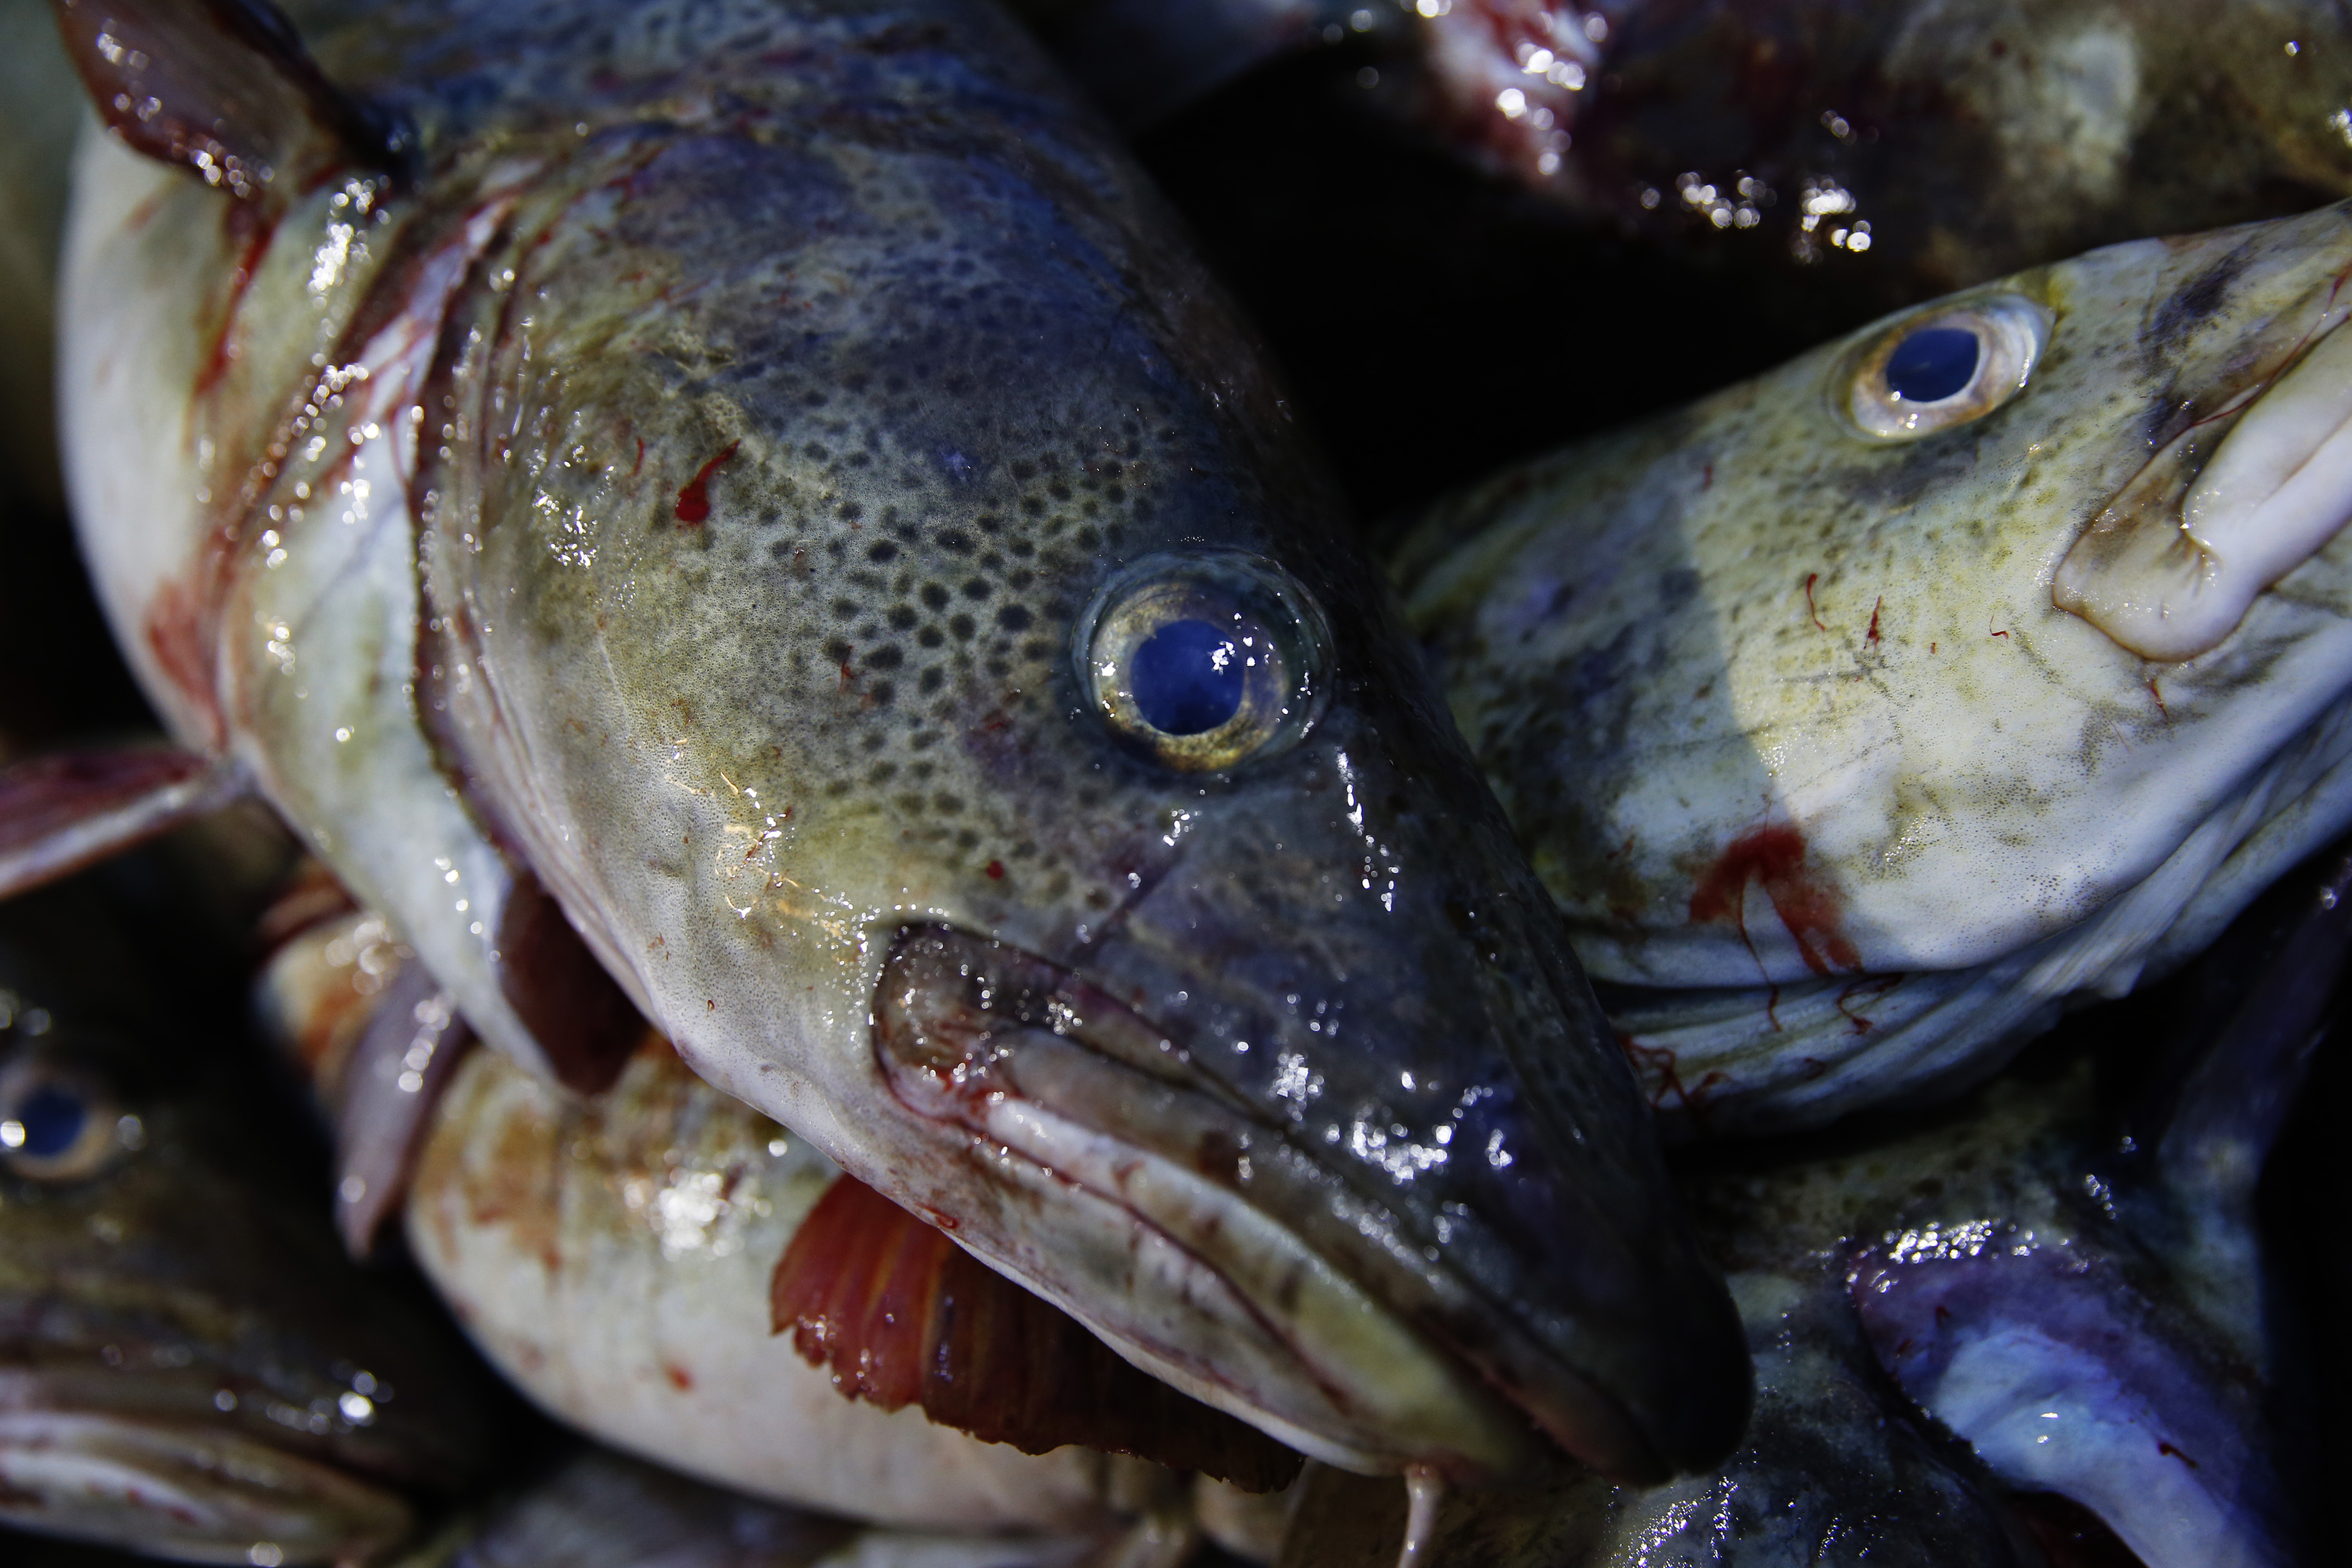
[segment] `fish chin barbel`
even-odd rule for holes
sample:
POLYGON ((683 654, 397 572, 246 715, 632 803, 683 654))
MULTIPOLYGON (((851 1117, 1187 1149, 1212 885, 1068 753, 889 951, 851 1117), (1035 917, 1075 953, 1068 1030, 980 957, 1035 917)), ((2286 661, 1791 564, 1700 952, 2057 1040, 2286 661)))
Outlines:
POLYGON ((1661 422, 1561 451, 1442 506, 1401 555, 1412 615, 1444 662, 1456 710, 1664 1107, 1687 1131, 1811 1125, 1870 1102, 1934 1096, 1986 1075, 2073 995, 2120 994, 2193 956, 2266 884, 2352 819, 2345 694, 2352 680, 2351 337, 2352 211, 2339 205, 2295 219, 2102 250, 1909 310, 1661 422))
POLYGON ((1337 1463, 1475 1475, 1527 1463, 1533 1423, 1603 1468, 1647 1476, 1703 1461, 1736 1438, 1748 1380, 1736 1316, 1677 1219, 1637 1096, 1535 885, 1234 323, 1125 163, 1000 20, 959 5, 385 5, 321 39, 332 87, 279 24, 230 0, 187 9, 76 2, 62 13, 83 70, 135 147, 193 165, 226 195, 94 143, 81 166, 65 306, 68 465, 86 544, 119 634, 182 738, 236 758, 352 888, 389 913, 484 1037, 585 1088, 611 1076, 635 1029, 605 970, 694 1064, 1181 1387, 1337 1463))

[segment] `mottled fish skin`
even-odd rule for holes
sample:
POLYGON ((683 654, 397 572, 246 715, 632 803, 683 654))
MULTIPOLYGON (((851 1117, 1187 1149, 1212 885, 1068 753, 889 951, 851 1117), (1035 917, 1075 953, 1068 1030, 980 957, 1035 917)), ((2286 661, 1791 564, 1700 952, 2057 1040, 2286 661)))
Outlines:
POLYGON ((1675 416, 1528 462, 1434 510, 1399 556, 1411 616, 1442 667, 1456 711, 1671 1123, 1698 1132, 1816 1124, 1865 1103, 1942 1093, 1988 1072, 2077 993, 2118 994, 2197 952, 2272 878, 2329 837, 2352 812, 2344 689, 2352 678, 2352 546, 2338 536, 2261 595, 2217 646, 2191 658, 2146 659, 2053 596, 2094 521, 2124 517, 2161 531, 2179 512, 2132 507, 2159 479, 2176 499, 2214 453, 2266 416, 2258 400, 2238 426, 2214 416, 2261 392, 2341 314, 2337 286, 2352 267, 2352 221, 2335 206, 2297 219, 2102 250, 1895 317, 1675 416), (1874 354, 1953 312, 2044 337, 2021 390, 1979 418, 1906 441, 1865 436, 1844 405, 1874 354))
POLYGON ((301 1142, 253 1072, 227 1068, 226 1042, 184 1016, 164 1015, 124 980, 152 963, 100 913, 90 887, 68 884, 0 911, 0 1520, 26 1530, 116 1544, 178 1562, 349 1562, 394 1544, 413 1528, 418 1503, 471 1480, 485 1468, 498 1406, 488 1376, 410 1284, 362 1275, 341 1255, 316 1195, 272 1145, 301 1142))
POLYGON ((690 1065, 1101 1333, 1132 1362, 1313 1453, 1368 1468, 1507 1472, 1531 1452, 1526 1416, 1612 1471, 1660 1475, 1720 1452, 1742 1420, 1747 1362, 1728 1302, 1682 1231, 1637 1094, 1532 879, 1241 331, 1108 138, 1000 19, 956 4, 780 5, 664 0, 633 6, 394 4, 310 40, 326 72, 415 126, 414 194, 363 173, 288 195, 272 230, 102 143, 83 163, 66 313, 69 478, 116 629, 184 739, 231 748, 354 892, 388 913, 483 1037, 529 1060, 540 1047, 496 962, 505 912, 530 898, 515 851, 690 1065), (1114 572, 1156 556, 1284 588, 1313 689, 1280 748, 1220 773, 1170 771, 1118 745, 1081 692, 1072 642, 1114 572))

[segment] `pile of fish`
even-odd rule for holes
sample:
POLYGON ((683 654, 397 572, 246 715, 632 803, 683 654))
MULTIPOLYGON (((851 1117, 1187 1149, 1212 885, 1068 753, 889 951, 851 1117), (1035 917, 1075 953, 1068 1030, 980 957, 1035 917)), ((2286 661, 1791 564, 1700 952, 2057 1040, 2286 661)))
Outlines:
POLYGON ((2331 1212, 2278 1195, 2332 1089, 2352 879, 2352 29, 2315 5, 1300 0, 5 0, 0 25, 24 130, 0 166, 0 283, 35 307, 1 346, 12 583, 44 605, 0 661, 0 1514, 37 1560, 436 1565, 1766 1563, 2258 1564, 2316 1560, 2340 1358, 2316 1329, 2347 1280, 2281 1247, 2331 1212), (1549 398, 1508 334, 1415 333, 1406 269, 1419 257, 1514 320, 1578 319, 1588 388, 1549 398), (1338 258, 1294 243, 1322 202, 1396 237, 1338 258), (99 616, 152 715, 41 660, 110 669, 99 616), (62 490, 96 605, 40 541, 62 490), (1298 148, 1339 147, 1365 178, 1302 179, 1298 148), (1311 297, 1381 312, 1317 329, 1311 297))

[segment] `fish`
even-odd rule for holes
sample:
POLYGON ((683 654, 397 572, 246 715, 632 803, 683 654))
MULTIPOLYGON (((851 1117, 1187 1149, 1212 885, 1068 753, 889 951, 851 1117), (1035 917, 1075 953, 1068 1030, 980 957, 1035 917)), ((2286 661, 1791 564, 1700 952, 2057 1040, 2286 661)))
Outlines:
POLYGON ((1931 1100, 1981 1079, 2063 1010, 2178 969, 2268 884, 2352 821, 2343 696, 2352 678, 2352 546, 2336 535, 2352 503, 2337 427, 2352 393, 2341 288, 2352 265, 2352 218, 2342 205, 2265 224, 2110 247, 1901 312, 1683 411, 1513 467, 1425 512, 1392 558, 1411 618, 1674 1137, 1817 1126, 1867 1105, 1931 1100))
POLYGON ((1005 19, 972 3, 567 5, 396 0, 293 31, 256 2, 194 13, 77 0, 59 14, 80 70, 116 133, 85 144, 68 228, 60 357, 68 491, 116 637, 201 776, 247 779, 368 907, 382 911, 483 1040, 584 1092, 610 1082, 649 1019, 691 1068, 1081 1322, 1143 1370, 1311 1455, 1371 1470, 1503 1475, 1559 1445, 1617 1474, 1669 1474, 1729 1445, 1744 1416, 1748 1358, 1729 1301, 1675 1215, 1651 1121, 1537 886, 1248 338, 1111 138, 1005 19))
POLYGON ((1056 55, 1122 124, 1148 131, 1270 63, 1322 53, 1337 67, 1303 89, 1334 119, 1361 100, 1456 157, 1593 228, 1731 269, 1782 273, 1885 310, 2120 241, 2284 216, 2352 194, 2352 27, 2332 5, 2188 6, 2154 0, 1855 5, 1808 2, 1727 6, 1696 0, 1378 0, 1030 1, 1023 7, 1056 55))
POLYGON ((303 1564, 354 1562, 400 1544, 436 1505, 485 1478, 512 1415, 491 1377, 413 1280, 359 1270, 344 1258, 325 1216, 299 1113, 228 1031, 143 990, 140 980, 171 971, 119 915, 121 901, 83 880, 0 907, 0 1524, 181 1562, 303 1564))
POLYGON ((373 913, 331 913, 281 942, 257 981, 257 1005, 331 1100, 352 1106, 351 1082, 383 1072, 422 1125, 391 1163, 351 1155, 372 1141, 350 1114, 338 1119, 345 1184, 357 1170, 404 1230, 412 1255, 485 1355, 541 1406, 599 1440, 727 1488, 799 1507, 901 1527, 1099 1533, 1145 1512, 1175 1517, 1182 1487, 1170 1471, 1104 1452, 1138 1453, 1272 1489, 1294 1479, 1300 1461, 1254 1430, 1144 1378, 1066 1318, 956 1250, 939 1232, 882 1201, 782 1126, 690 1074, 666 1040, 649 1033, 611 1090, 583 1102, 492 1051, 463 1051, 436 1031, 446 1001, 415 996, 415 966, 373 913), (887 1262, 884 1275, 839 1258, 845 1228, 853 1250, 887 1262), (814 1286, 821 1305, 803 1314, 779 1298, 814 1286), (942 1317, 961 1332, 924 1337, 925 1324, 942 1317))
MULTIPOLYGON (((2318 1466, 2302 1464, 2316 1409, 2295 1415, 2289 1388, 2309 1375, 2295 1307, 2278 1292, 2253 1211, 2256 1184, 2318 1053, 2340 1046, 2352 857, 2341 842, 2284 877, 2195 967, 2161 989, 2073 1019, 2065 1035, 1967 1099, 1925 1111, 1857 1119, 1826 1133, 1691 1149, 1677 1171, 1706 1239, 1726 1263, 1759 1363, 1757 1415, 1739 1449, 1717 1474, 1631 1489, 1583 1472, 1521 1490, 1448 1500, 1421 1560, 1435 1564, 1884 1563, 2284 1564, 2321 1560, 2318 1466)), ((1404 1523, 1392 1489, 1325 1470, 1307 1478, 1283 1568, 1390 1560, 1404 1523)))

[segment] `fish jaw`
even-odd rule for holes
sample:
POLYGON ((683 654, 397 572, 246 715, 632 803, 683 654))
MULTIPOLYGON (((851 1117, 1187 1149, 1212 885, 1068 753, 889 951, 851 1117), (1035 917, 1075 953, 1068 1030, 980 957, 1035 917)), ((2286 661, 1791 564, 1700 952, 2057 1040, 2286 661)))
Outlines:
POLYGON ((1371 1473, 1417 1466, 1480 1479, 1523 1471, 1532 1459, 1526 1421, 1611 1473, 1664 1475, 1737 1434, 1745 1365, 1713 1355, 1710 1276, 1675 1281, 1670 1265, 1644 1278, 1581 1207, 1607 1180, 1557 1157, 1565 1130, 1532 1115, 1533 1088, 1492 1065, 1400 1056, 1381 1034, 1380 998, 1360 1010, 1296 991, 1288 1022, 1238 986, 1166 963, 1167 915, 1195 930, 1208 900, 1145 900, 1083 961, 1087 973, 1166 1008, 1152 1019, 1057 963, 950 927, 901 928, 892 943, 876 1001, 876 1052, 900 1103, 951 1134, 934 1167, 954 1178, 925 1209, 949 1217, 971 1212, 971 1173, 999 1188, 985 1228, 955 1218, 952 1232, 975 1251, 1060 1300, 1140 1365, 1328 1461, 1371 1473), (1677 1326, 1675 1358, 1665 1371, 1610 1310, 1638 1299, 1656 1312, 1679 1310, 1678 1281, 1704 1305, 1677 1326), (1086 1250, 1049 1245, 1075 1208, 1101 1236, 1086 1250), (1208 1308, 1220 1340, 1204 1352, 1201 1327, 1168 1314, 1169 1300, 1208 1308), (1173 1282, 1156 1290, 1105 1287, 1155 1271, 1173 1282), (1417 1061, 1371 1083, 1363 1058, 1417 1061), (1305 1382, 1269 1374, 1286 1363, 1309 1369, 1305 1382), (1548 1226, 1534 1247, 1513 1225, 1548 1226))

